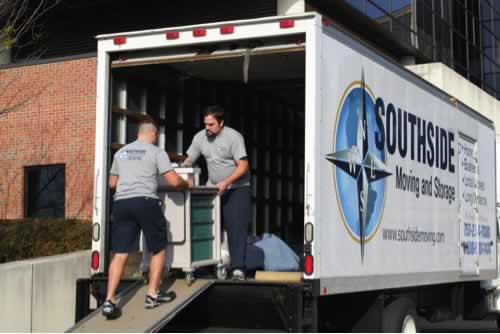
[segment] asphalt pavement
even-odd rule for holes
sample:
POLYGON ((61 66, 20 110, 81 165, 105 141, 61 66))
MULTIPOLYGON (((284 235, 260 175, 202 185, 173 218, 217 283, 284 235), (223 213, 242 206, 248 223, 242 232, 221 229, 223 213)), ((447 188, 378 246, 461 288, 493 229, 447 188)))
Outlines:
POLYGON ((446 333, 450 332, 465 333, 493 333, 498 332, 497 327, 495 321, 446 321, 439 323, 435 324, 425 323, 419 323, 421 332, 427 332, 446 333))

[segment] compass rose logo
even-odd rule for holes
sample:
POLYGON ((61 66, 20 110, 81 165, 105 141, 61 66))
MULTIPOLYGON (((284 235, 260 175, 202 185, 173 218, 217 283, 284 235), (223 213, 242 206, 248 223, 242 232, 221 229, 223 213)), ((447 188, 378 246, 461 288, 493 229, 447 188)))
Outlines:
POLYGON ((377 149, 375 142, 375 133, 383 130, 377 125, 374 105, 374 98, 369 88, 365 85, 364 72, 361 72, 361 81, 353 82, 346 91, 340 104, 334 138, 334 152, 326 155, 326 159, 334 165, 333 169, 336 189, 345 227, 352 238, 360 244, 361 260, 364 261, 364 254, 365 244, 372 239, 378 230, 384 207, 386 185, 383 179, 391 175, 385 164, 386 151, 377 149))

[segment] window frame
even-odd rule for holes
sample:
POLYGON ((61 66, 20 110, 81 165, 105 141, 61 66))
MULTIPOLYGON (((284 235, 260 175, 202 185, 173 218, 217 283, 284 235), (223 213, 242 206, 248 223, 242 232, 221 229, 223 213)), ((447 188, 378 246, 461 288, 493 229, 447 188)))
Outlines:
POLYGON ((23 187, 23 217, 27 219, 46 218, 38 216, 31 214, 30 216, 29 214, 32 208, 30 208, 29 190, 29 182, 28 180, 30 171, 39 170, 46 168, 53 168, 55 167, 62 168, 63 172, 64 183, 64 187, 62 195, 63 197, 63 212, 62 217, 57 216, 47 217, 56 219, 59 218, 66 218, 66 163, 58 163, 56 164, 38 165, 28 166, 24 166, 23 171, 24 172, 23 179, 24 184, 23 187))

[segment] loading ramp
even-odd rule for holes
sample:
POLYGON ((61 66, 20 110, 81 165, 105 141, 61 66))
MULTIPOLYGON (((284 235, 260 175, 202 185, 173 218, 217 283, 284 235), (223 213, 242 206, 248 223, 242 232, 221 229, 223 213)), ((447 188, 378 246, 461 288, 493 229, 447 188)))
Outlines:
POLYGON ((187 306, 213 284, 214 280, 198 279, 189 286, 185 279, 178 278, 167 282, 161 287, 167 291, 174 291, 177 297, 172 302, 160 305, 159 307, 152 309, 145 309, 144 304, 145 297, 147 290, 147 286, 142 283, 135 285, 123 293, 118 300, 118 305, 122 310, 122 316, 114 320, 108 320, 101 315, 101 307, 100 307, 66 331, 69 332, 155 332, 159 330, 175 317, 175 315, 187 306))

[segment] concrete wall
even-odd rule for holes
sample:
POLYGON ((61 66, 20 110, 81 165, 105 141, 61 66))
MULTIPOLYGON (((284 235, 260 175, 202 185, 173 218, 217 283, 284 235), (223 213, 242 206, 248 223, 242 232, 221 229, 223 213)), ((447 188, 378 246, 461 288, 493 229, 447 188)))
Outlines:
POLYGON ((32 307, 31 303, 32 289, 32 264, 24 261, 4 264, 0 265, 0 332, 31 332, 31 321, 32 307))
POLYGON ((277 14, 280 15, 287 15, 303 13, 305 12, 305 0, 278 0, 277 5, 277 14))
POLYGON ((0 265, 0 332, 61 332, 67 329, 74 323, 76 283, 76 279, 90 276, 90 265, 91 251, 82 251, 81 252, 10 263, 0 265))
POLYGON ((459 100, 463 103, 494 121, 498 132, 500 127, 500 102, 495 98, 484 91, 442 63, 431 63, 427 64, 406 66, 405 67, 433 84, 459 100))

